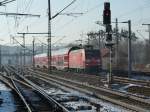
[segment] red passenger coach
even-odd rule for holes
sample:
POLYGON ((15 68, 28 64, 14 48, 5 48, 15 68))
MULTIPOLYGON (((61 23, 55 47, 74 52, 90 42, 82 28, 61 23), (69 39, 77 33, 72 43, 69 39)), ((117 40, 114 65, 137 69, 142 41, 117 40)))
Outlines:
MULTIPOLYGON (((69 49, 67 48, 63 48, 65 49, 61 49, 53 51, 52 52, 51 63, 51 67, 54 69, 62 70, 66 69, 64 70, 68 69, 68 53, 69 49)), ((37 67, 44 68, 48 68, 48 64, 47 53, 42 53, 44 54, 39 54, 35 56, 34 55, 35 62, 35 66, 37 67)))
POLYGON ((63 70, 67 70, 68 68, 68 54, 69 48, 62 48, 64 49, 60 49, 53 51, 52 52, 52 66, 54 69, 63 70))
POLYGON ((47 62, 48 64, 47 54, 45 53, 42 54, 39 54, 35 56, 34 55, 35 62, 35 66, 41 68, 48 68, 47 62))
MULTIPOLYGON (((70 48, 57 49, 59 50, 52 51, 51 63, 51 67, 54 69, 61 70, 71 70, 79 72, 98 72, 101 68, 101 57, 100 52, 99 50, 91 49, 82 48, 77 46, 70 48)), ((43 68, 48 68, 47 62, 48 63, 47 55, 46 53, 44 54, 40 54, 35 56, 35 66, 43 68)))

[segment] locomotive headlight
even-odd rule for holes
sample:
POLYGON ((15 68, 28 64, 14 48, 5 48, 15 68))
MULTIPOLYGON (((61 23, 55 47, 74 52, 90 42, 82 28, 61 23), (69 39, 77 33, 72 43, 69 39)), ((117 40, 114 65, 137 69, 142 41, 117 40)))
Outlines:
POLYGON ((98 58, 97 62, 100 63, 100 60, 98 58))
POLYGON ((85 61, 88 63, 91 61, 88 59, 85 61))

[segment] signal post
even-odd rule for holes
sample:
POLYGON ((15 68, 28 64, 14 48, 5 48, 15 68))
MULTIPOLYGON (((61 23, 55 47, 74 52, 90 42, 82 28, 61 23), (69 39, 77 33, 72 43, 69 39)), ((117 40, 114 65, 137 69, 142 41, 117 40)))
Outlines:
POLYGON ((106 31, 106 35, 105 33, 106 37, 106 44, 105 42, 106 47, 108 47, 110 52, 109 67, 109 72, 107 77, 108 87, 112 82, 112 48, 114 44, 112 41, 112 33, 111 18, 111 13, 110 6, 110 2, 104 2, 104 6, 103 17, 103 24, 105 25, 106 31))

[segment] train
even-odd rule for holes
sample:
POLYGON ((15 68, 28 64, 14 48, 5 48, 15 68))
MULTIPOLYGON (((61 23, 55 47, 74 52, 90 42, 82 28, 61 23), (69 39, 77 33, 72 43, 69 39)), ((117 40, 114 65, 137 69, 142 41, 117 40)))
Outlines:
MULTIPOLYGON (((102 67, 101 54, 99 49, 94 49, 94 48, 90 46, 82 47, 76 46, 72 46, 74 47, 67 48, 69 47, 56 50, 53 50, 51 53, 51 68, 57 70, 73 71, 78 72, 88 72, 86 73, 96 72, 96 73, 100 71, 102 67)), ((44 54, 39 54, 34 56, 35 64, 36 67, 41 68, 48 68, 48 62, 47 53, 42 53, 44 54)))

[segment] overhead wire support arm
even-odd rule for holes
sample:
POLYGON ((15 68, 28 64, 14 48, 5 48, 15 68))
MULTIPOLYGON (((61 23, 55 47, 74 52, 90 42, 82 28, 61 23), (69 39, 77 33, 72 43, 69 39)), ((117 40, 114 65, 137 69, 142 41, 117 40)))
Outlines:
POLYGON ((59 15, 66 9, 70 6, 75 2, 78 0, 73 0, 73 1, 60 11, 50 18, 50 20, 51 20, 58 16, 59 15))
POLYGON ((27 48, 23 45, 16 39, 13 37, 12 36, 13 40, 14 40, 23 48, 31 52, 31 50, 27 48))
POLYGON ((38 39, 37 39, 42 45, 46 46, 49 45, 45 43, 38 39))
POLYGON ((149 45, 150 43, 150 24, 141 24, 144 25, 148 26, 149 38, 149 45))
POLYGON ((17 0, 5 0, 1 2, 0 1, 0 6, 4 6, 6 4, 17 0))
POLYGON ((63 15, 72 16, 77 17, 74 15, 83 15, 85 13, 62 13, 59 15, 63 15))
POLYGON ((39 34, 49 34, 47 33, 25 33, 21 32, 23 33, 16 33, 19 34, 30 34, 28 35, 32 34, 30 35, 39 34))
POLYGON ((29 14, 17 13, 10 13, 0 12, 0 15, 4 15, 9 16, 7 15, 12 15, 25 16, 36 17, 40 17, 40 15, 29 14))

